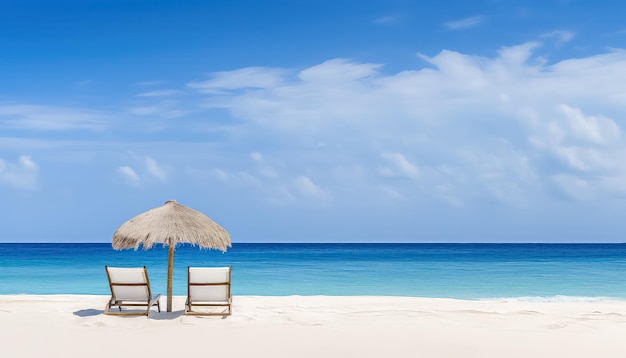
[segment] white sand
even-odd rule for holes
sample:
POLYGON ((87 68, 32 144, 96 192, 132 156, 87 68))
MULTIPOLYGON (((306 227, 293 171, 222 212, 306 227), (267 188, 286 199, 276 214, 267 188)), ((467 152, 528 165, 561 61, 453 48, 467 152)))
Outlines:
POLYGON ((266 297, 234 296, 233 316, 201 318, 182 315, 184 297, 174 297, 174 312, 158 314, 155 307, 149 317, 127 317, 105 316, 102 312, 108 296, 53 295, 41 296, 23 295, 0 296, 0 353, 2 357, 236 357, 489 357, 626 357, 626 301, 616 301, 560 303, 506 301, 470 301, 443 299, 391 297, 342 297, 312 296, 266 297))

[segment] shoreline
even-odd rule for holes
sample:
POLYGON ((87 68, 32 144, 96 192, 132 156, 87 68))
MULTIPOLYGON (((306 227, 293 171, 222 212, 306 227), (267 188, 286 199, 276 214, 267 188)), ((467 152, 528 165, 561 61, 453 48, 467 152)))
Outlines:
MULTIPOLYGON (((416 356, 439 357, 526 357, 530 356, 617 357, 626 349, 623 333, 626 326, 626 305, 620 300, 585 302, 538 302, 506 300, 472 300, 387 296, 233 296, 233 316, 193 317, 183 315, 184 296, 173 296, 173 313, 159 312, 154 307, 148 317, 118 317, 101 314, 109 295, 19 295, 0 295, 0 336, 4 337, 3 353, 13 357, 57 356, 62 357, 106 357, 133 354, 164 356, 187 354, 222 354, 234 357, 374 357, 387 356, 410 357, 416 356), (38 344, 24 344, 26 340, 38 344)), ((166 297, 161 297, 161 307, 165 307, 166 297)))
MULTIPOLYGON (((455 301, 480 302, 507 302, 550 303, 587 303, 620 302, 626 304, 626 298, 601 296, 572 296, 564 295, 542 296, 522 296, 500 297, 472 298, 438 297, 398 295, 328 295, 324 294, 306 295, 297 294, 289 295, 252 295, 248 294, 244 295, 233 294, 233 297, 242 298, 281 298, 292 297, 313 298, 317 297, 340 298, 360 298, 403 299, 455 301)), ((108 299, 110 294, 55 293, 12 293, 4 294, 0 293, 0 302, 4 298, 9 298, 16 299, 22 297, 29 297, 33 299, 45 300, 52 297, 83 298, 91 297, 96 298, 108 299)), ((184 299, 186 295, 178 295, 174 294, 173 299, 184 299)), ((166 301, 166 296, 161 292, 161 299, 166 301)), ((155 295, 160 292, 156 292, 155 295)))

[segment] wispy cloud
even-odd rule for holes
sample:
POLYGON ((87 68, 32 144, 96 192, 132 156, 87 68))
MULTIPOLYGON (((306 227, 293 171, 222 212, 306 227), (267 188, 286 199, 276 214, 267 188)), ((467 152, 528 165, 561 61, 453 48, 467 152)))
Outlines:
POLYGON ((546 33, 540 35, 541 38, 555 38, 557 43, 558 44, 562 44, 571 41, 576 35, 577 34, 571 31, 556 30, 558 31, 554 31, 546 33))
POLYGON ((417 166, 406 159, 403 154, 399 153, 387 153, 380 156, 390 164, 388 165, 379 166, 378 171, 380 175, 388 177, 404 177, 410 179, 417 179, 420 173, 417 166))
POLYGON ((394 188, 389 186, 383 185, 380 189, 390 198, 391 198, 395 200, 400 200, 404 199, 404 198, 401 193, 399 193, 397 189, 394 188))
POLYGON ((382 25, 386 25, 395 23, 400 20, 398 16, 383 16, 377 18, 372 22, 375 24, 382 25))
POLYGON ((64 130, 87 129, 94 130, 103 129, 106 125, 109 116, 104 113, 88 109, 67 107, 25 104, 0 104, 0 128, 26 129, 35 130, 64 130))
MULTIPOLYGON (((241 170, 237 171, 229 171, 225 169, 219 168, 214 168, 209 171, 209 178, 223 182, 230 186, 240 188, 251 189, 249 188, 257 189, 262 188, 263 184, 261 180, 254 175, 246 171, 241 170)), ((191 175, 197 176, 199 172, 196 172, 191 175)), ((205 176, 202 173, 201 176, 205 176)))
POLYGON ((328 194, 316 184, 307 176, 299 176, 294 179, 293 184, 297 191, 302 195, 306 197, 314 198, 319 199, 328 199, 328 194))
MULTIPOLYGON (((183 173, 187 179, 208 180, 266 202, 294 205, 304 198, 355 199, 359 192, 372 193, 372 200, 403 199, 407 202, 425 198, 458 208, 487 198, 513 205, 523 205, 549 192, 560 199, 589 200, 626 194, 626 186, 620 183, 626 176, 626 165, 619 159, 626 156, 626 141, 623 134, 626 122, 622 115, 626 78, 626 51, 617 49, 591 56, 548 61, 537 53, 555 43, 529 42, 502 48, 490 57, 444 50, 433 55, 420 55, 429 65, 391 73, 383 71, 383 65, 346 59, 332 59, 300 69, 256 68, 252 71, 219 72, 218 82, 208 82, 198 86, 188 103, 200 115, 185 117, 182 102, 147 96, 133 101, 146 103, 129 110, 136 115, 185 118, 185 121, 164 121, 163 128, 189 129, 193 125, 212 125, 209 113, 220 113, 222 124, 236 126, 219 145, 219 152, 229 154, 205 158, 209 150, 198 150, 189 143, 177 144, 185 156, 175 161, 160 144, 139 144, 144 155, 131 155, 126 162, 111 162, 115 175, 131 186, 146 188, 171 185, 175 173, 183 173), (584 189, 585 195, 574 195, 577 188, 584 189), (255 73, 244 81, 241 73, 255 73)), ((51 119, 70 113, 55 128, 82 128, 91 124, 89 113, 109 125, 107 114, 62 107, 36 107, 1 104, 0 126, 14 128, 46 128, 52 124, 40 124, 30 117, 51 119)), ((3 160, 3 185, 15 185, 14 174, 19 169, 37 179, 25 161, 12 163, 3 160)), ((45 151, 39 142, 19 149, 40 157, 31 150, 45 151)))
POLYGON ((474 16, 472 17, 464 18, 464 19, 446 22, 444 23, 444 27, 450 30, 454 30, 465 29, 475 27, 482 23, 486 20, 486 16, 474 16))
POLYGON ((166 181, 168 177, 167 173, 154 159, 150 157, 146 157, 145 160, 145 165, 148 173, 161 181, 166 181))
POLYGON ((165 118, 178 118, 183 116, 189 113, 189 111, 181 108, 179 102, 172 100, 158 100, 160 101, 139 106, 130 107, 127 110, 129 114, 140 116, 149 116, 165 118))
MULTIPOLYGON (((508 203, 523 203, 541 192, 543 186, 571 185, 575 180, 554 180, 554 175, 565 175, 588 183, 594 196, 608 194, 620 188, 613 184, 626 175, 626 166, 616 159, 626 156, 626 143, 621 133, 626 124, 620 115, 626 80, 626 51, 616 50, 584 58, 574 58, 550 63, 535 53, 545 44, 532 41, 520 45, 501 48, 495 57, 484 57, 445 50, 433 56, 422 56, 433 67, 406 70, 393 74, 382 74, 380 65, 341 59, 331 60, 285 75, 282 69, 256 69, 257 76, 265 78, 260 72, 266 71, 273 80, 265 83, 268 87, 249 88, 249 82, 239 81, 239 73, 235 71, 231 82, 228 73, 220 72, 221 82, 228 83, 233 92, 207 95, 205 102, 206 107, 225 109, 241 123, 240 130, 251 129, 248 135, 254 138, 268 137, 282 141, 282 146, 301 150, 306 142, 306 172, 329 173, 315 177, 315 185, 334 195, 339 183, 349 182, 347 175, 333 176, 328 168, 357 167, 364 168, 346 186, 382 184, 386 194, 397 193, 407 197, 424 194, 398 178, 418 179, 423 190, 456 207, 471 198, 463 198, 471 191, 473 200, 485 195, 508 203), (384 153, 377 162, 361 153, 384 153)), ((303 168, 302 155, 281 155, 286 167, 303 168)), ((309 184, 305 175, 297 181, 300 195, 309 184)), ((266 157, 252 154, 252 159, 261 165, 266 157)), ((288 173, 279 173, 281 178, 289 177, 288 173)))
POLYGON ((211 79, 202 81, 194 81, 186 84, 191 88, 211 93, 221 90, 227 90, 247 88, 270 88, 276 86, 283 80, 286 70, 282 69, 262 67, 251 67, 230 71, 215 72, 210 74, 211 79))
POLYGON ((153 158, 148 156, 142 158, 138 157, 133 154, 132 156, 135 167, 128 165, 119 166, 116 170, 117 174, 124 179, 127 184, 131 186, 138 187, 155 183, 154 179, 156 179, 158 183, 165 183, 168 179, 168 169, 153 158))
POLYGON ((144 81, 136 83, 136 85, 141 86, 147 86, 147 87, 151 86, 160 85, 166 82, 162 80, 155 80, 153 81, 144 81))
POLYGON ((25 190, 34 190, 38 188, 38 178, 39 166, 29 155, 21 155, 16 163, 6 161, 0 158, 0 184, 4 184, 16 189, 25 190))
POLYGON ((301 70, 298 75, 301 80, 312 83, 342 82, 362 79, 378 75, 378 70, 383 66, 379 64, 362 64, 356 63, 347 59, 332 59, 324 62, 318 65, 301 70))
POLYGON ((179 90, 175 90, 174 89, 170 90, 157 90, 145 92, 139 94, 136 96, 143 97, 161 97, 174 96, 184 94, 184 92, 179 90))
POLYGON ((621 131, 618 125, 611 119, 601 115, 600 116, 586 115, 578 108, 573 108, 564 104, 557 107, 557 109, 563 116, 563 123, 567 130, 563 132, 563 135, 571 135, 571 139, 581 141, 584 143, 594 143, 600 145, 610 145, 617 142, 621 139, 621 131))
POLYGON ((254 152, 250 154, 250 156, 254 161, 258 162, 262 162, 263 160, 263 158, 261 154, 257 152, 254 152))
POLYGON ((269 164, 265 161, 262 155, 258 152, 254 152, 249 155, 258 166, 258 171, 261 176, 265 178, 275 179, 279 177, 278 172, 269 164))
POLYGON ((133 168, 129 166, 121 166, 116 169, 116 171, 126 182, 128 184, 132 186, 139 186, 141 181, 139 177, 133 168))

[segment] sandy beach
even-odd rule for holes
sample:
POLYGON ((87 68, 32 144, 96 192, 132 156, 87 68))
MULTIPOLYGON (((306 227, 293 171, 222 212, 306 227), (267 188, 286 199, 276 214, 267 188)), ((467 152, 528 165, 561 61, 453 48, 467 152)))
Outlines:
POLYGON ((484 301, 398 297, 262 296, 235 296, 232 317, 192 317, 182 315, 184 297, 175 297, 172 313, 152 311, 149 317, 127 317, 105 316, 102 312, 108 297, 83 295, 0 295, 0 333, 3 357, 106 357, 139 356, 162 357, 203 355, 237 357, 623 357, 626 351, 626 303, 622 301, 580 302, 531 302, 502 300, 484 301))

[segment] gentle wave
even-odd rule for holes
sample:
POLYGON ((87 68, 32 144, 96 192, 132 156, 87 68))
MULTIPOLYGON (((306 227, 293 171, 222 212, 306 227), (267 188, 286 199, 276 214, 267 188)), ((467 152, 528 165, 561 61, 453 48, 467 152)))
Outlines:
POLYGON ((505 297, 489 298, 481 299, 481 301, 494 301, 517 302, 546 302, 565 303, 570 302, 574 303, 583 302, 592 302, 615 301, 623 301, 626 299, 614 297, 598 296, 574 296, 556 295, 554 296, 548 296, 544 297, 540 296, 532 296, 510 297, 505 297))

